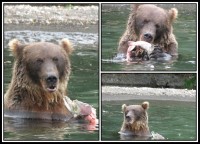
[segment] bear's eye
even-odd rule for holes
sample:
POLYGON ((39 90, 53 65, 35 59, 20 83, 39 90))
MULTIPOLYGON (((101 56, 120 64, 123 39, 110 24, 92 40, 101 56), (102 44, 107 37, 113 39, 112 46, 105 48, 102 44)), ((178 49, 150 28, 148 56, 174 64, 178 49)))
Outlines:
POLYGON ((150 21, 146 19, 145 19, 143 22, 143 24, 146 24, 150 21))
POLYGON ((160 27, 160 26, 161 25, 157 24, 155 25, 158 30, 160 27))
POLYGON ((58 59, 57 57, 53 57, 52 59, 55 63, 56 61, 57 63, 58 59))
POLYGON ((36 62, 40 64, 43 63, 44 60, 40 58, 39 58, 35 61, 38 61, 36 62))

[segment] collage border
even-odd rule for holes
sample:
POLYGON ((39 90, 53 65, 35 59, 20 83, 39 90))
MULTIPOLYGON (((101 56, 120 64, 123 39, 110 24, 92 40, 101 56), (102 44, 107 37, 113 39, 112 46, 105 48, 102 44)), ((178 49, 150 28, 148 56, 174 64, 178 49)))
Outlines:
MULTIPOLYGON (((116 4, 114 3, 123 4, 142 3, 148 3, 146 2, 87 2, 87 4, 99 4, 99 17, 98 26, 99 28, 98 33, 99 39, 98 37, 99 42, 98 47, 99 45, 99 51, 98 49, 99 55, 98 53, 99 67, 99 71, 98 76, 99 76, 98 80, 99 84, 99 125, 99 141, 91 141, 94 142, 122 142, 122 141, 105 141, 101 139, 102 129, 101 130, 102 119, 101 115, 102 109, 101 102, 102 104, 102 97, 101 78, 102 74, 113 73, 119 74, 124 73, 167 73, 188 73, 192 73, 196 74, 197 78, 196 80, 197 80, 196 98, 197 110, 197 142, 198 140, 198 2, 180 2, 182 3, 195 4, 193 3, 197 4, 197 24, 196 22, 197 28, 197 33, 196 31, 197 38, 196 42, 197 40, 196 46, 197 44, 196 59, 197 61, 196 66, 196 70, 194 71, 102 71, 102 50, 101 52, 102 44, 102 38, 101 40, 102 30, 101 28, 102 24, 102 20, 101 22, 102 17, 101 12, 102 8, 102 4, 116 4)), ((3 138, 4 131, 3 130, 3 112, 4 114, 3 107, 3 102, 2 105, 2 141, 7 142, 11 142, 9 141, 4 141, 3 138)), ((53 2, 51 3, 76 4, 78 3, 79 4, 84 2, 53 2)), ((4 46, 2 41, 2 43, 2 80, 3 78, 3 48, 4 46)), ((179 2, 148 2, 151 3, 155 4, 158 3, 181 3, 179 2)), ((2 19, 2 40, 3 42, 4 34, 4 30, 3 28, 4 22, 2 19)), ((3 82, 2 85, 2 103, 3 101, 3 94, 4 96, 3 87, 3 82)), ((2 7, 2 18, 4 17, 3 10, 3 4, 2 7)), ((19 3, 32 3, 30 2, 16 2, 19 3)), ((62 141, 65 142, 78 142, 76 141, 62 141)), ((39 3, 47 3, 45 2, 36 2, 39 3)), ((5 4, 8 3, 12 3, 10 2, 5 2, 5 4)), ((59 141, 52 141, 53 142, 61 142, 59 141)), ((90 141, 82 141, 85 142, 92 142, 90 141)), ((16 141, 19 142, 25 142, 23 141, 16 141)), ((166 141, 169 142, 175 142, 173 141, 166 141)), ((195 142, 193 141, 186 141, 189 142, 195 142)), ((39 141, 35 141, 33 142, 37 142, 39 141)), ((51 142, 51 141, 47 141, 47 142, 51 142)), ((127 142, 128 141, 124 141, 123 142, 127 142)))

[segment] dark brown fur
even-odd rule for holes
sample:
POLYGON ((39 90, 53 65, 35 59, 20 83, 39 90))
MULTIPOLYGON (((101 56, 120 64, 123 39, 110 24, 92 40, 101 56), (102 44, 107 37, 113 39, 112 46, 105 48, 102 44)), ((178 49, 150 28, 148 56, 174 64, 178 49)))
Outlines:
POLYGON ((69 56, 73 50, 70 43, 67 39, 63 39, 60 46, 58 45, 46 42, 41 42, 29 44, 21 44, 18 40, 14 39, 9 44, 11 50, 15 58, 11 82, 6 93, 4 97, 4 103, 5 111, 20 113, 33 113, 26 117, 53 119, 62 119, 66 120, 71 119, 72 115, 69 111, 64 104, 63 98, 66 94, 66 90, 68 82, 71 69, 69 56))
POLYGON ((128 41, 146 41, 155 45, 157 45, 163 49, 163 51, 173 56, 177 56, 178 54, 178 44, 176 40, 175 36, 173 33, 173 29, 172 24, 176 18, 178 13, 177 9, 173 8, 169 10, 168 11, 154 5, 148 4, 134 4, 132 5, 131 6, 131 10, 128 21, 126 29, 119 42, 118 50, 121 54, 122 53, 126 54, 128 47, 128 41))

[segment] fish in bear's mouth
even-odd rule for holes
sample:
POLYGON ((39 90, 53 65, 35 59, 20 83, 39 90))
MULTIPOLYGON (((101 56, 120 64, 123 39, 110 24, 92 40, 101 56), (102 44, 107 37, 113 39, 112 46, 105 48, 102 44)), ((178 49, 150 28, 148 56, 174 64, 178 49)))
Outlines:
POLYGON ((126 57, 126 61, 129 62, 138 61, 142 61, 149 60, 149 56, 152 52, 154 50, 154 46, 151 44, 147 42, 143 41, 139 41, 135 42, 133 41, 129 41, 128 44, 129 48, 128 46, 126 57))

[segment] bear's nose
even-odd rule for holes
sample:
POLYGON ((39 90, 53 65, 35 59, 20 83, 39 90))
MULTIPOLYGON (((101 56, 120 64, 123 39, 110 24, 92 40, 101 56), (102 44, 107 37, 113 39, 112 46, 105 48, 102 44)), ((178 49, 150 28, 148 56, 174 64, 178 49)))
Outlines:
POLYGON ((55 76, 48 76, 46 80, 48 83, 56 83, 57 81, 57 77, 55 76))
POLYGON ((127 115, 125 116, 128 122, 129 121, 131 120, 130 116, 127 115))
POLYGON ((144 34, 144 38, 147 42, 151 42, 153 38, 153 37, 150 33, 146 33, 144 34))

